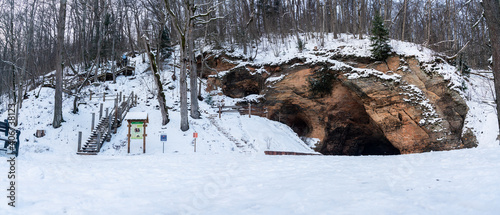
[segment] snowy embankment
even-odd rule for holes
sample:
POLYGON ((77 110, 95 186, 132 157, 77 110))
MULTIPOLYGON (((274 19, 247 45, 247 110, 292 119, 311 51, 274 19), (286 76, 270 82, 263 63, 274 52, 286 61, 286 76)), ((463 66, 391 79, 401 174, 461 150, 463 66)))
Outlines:
MULTIPOLYGON (((126 95, 133 91, 139 95, 139 106, 130 110, 136 112, 144 111, 149 114, 149 122, 146 154, 141 154, 142 141, 132 141, 131 155, 126 153, 126 139, 127 127, 123 125, 97 156, 76 156, 77 132, 82 130, 84 141, 90 132, 91 114, 99 111, 99 101, 85 98, 78 114, 71 114, 73 98, 65 97, 63 111, 65 122, 61 128, 52 129, 53 89, 43 88, 37 99, 31 91, 20 112, 21 148, 17 161, 16 190, 16 208, 7 207, 7 198, 0 202, 0 214, 216 214, 497 214, 500 209, 500 148, 496 139, 498 131, 490 86, 491 81, 480 76, 472 75, 465 96, 470 96, 467 126, 473 128, 479 142, 479 148, 453 151, 394 156, 264 156, 262 150, 307 152, 311 151, 286 125, 258 117, 240 116, 236 113, 224 113, 221 120, 214 116, 217 111, 204 102, 200 102, 203 120, 190 120, 190 130, 182 133, 179 128, 178 83, 171 79, 171 70, 168 66, 162 78, 165 85, 167 100, 171 122, 165 126, 159 125, 160 114, 156 107, 157 101, 149 93, 153 88, 152 76, 139 57, 134 59, 138 63, 136 79, 119 76, 115 85, 108 81, 101 86, 89 86, 82 91, 115 94, 121 91, 126 95), (47 136, 38 139, 32 136, 36 129, 47 129, 47 136), (192 132, 198 132, 197 153, 193 152, 192 132), (159 135, 164 133, 168 135, 164 154, 159 135), (242 148, 236 147, 236 142, 246 145, 242 148)), ((357 55, 367 54, 368 42, 344 38, 327 44, 331 48, 347 45, 343 50, 350 50, 357 55)), ((408 44, 392 41, 398 44, 397 52, 407 52, 423 59, 432 57, 426 50, 420 51, 408 44)), ((0 183, 4 190, 9 182, 7 161, 0 164, 0 183)), ((285 56, 292 57, 301 55, 291 48, 285 56)), ((113 101, 106 101, 104 108, 113 106, 113 101)), ((304 56, 316 56, 306 50, 304 56)), ((226 98, 227 105, 236 101, 226 98)), ((307 46, 310 50, 314 44, 309 41, 307 46)), ((265 59, 264 54, 255 61, 265 59)), ((5 112, 0 118, 6 118, 5 112)))
MULTIPOLYGON (((123 76, 118 76, 115 85, 110 81, 106 82, 99 86, 87 86, 82 91, 84 96, 81 102, 86 103, 79 105, 79 114, 71 114, 73 106, 73 97, 64 96, 63 105, 64 122, 62 128, 54 129, 51 126, 53 115, 53 96, 54 90, 50 88, 42 88, 37 99, 35 95, 40 89, 28 93, 29 97, 20 112, 19 127, 22 131, 20 152, 28 156, 32 153, 57 154, 75 154, 77 147, 77 139, 79 130, 83 132, 83 143, 90 134, 92 112, 96 114, 96 125, 99 114, 99 107, 102 102, 105 108, 113 109, 114 103, 113 96, 120 92, 128 96, 132 92, 138 95, 138 106, 131 109, 130 112, 147 112, 149 116, 149 123, 146 130, 148 134, 146 148, 148 154, 173 153, 189 154, 194 153, 193 133, 197 132, 199 137, 197 141, 197 153, 208 154, 235 153, 262 153, 266 150, 303 152, 313 152, 289 127, 283 124, 258 117, 241 116, 237 113, 224 113, 221 120, 216 115, 216 109, 212 108, 205 102, 199 102, 202 113, 202 119, 190 119, 190 130, 183 132, 179 130, 180 124, 178 82, 171 81, 172 72, 166 72, 162 74, 163 83, 174 89, 165 91, 167 98, 167 104, 170 108, 170 123, 165 126, 161 126, 161 117, 160 112, 157 108, 158 101, 152 94, 154 87, 151 72, 147 70, 149 62, 142 63, 141 56, 131 59, 137 63, 136 75, 133 79, 123 76), (44 129, 48 134, 42 138, 37 138, 33 135, 37 129, 44 129), (167 134, 167 141, 164 149, 160 138, 160 134, 167 134), (108 93, 107 99, 104 103, 100 97, 104 93, 108 93), (93 97, 90 101, 90 92, 94 93, 93 97), (237 147, 236 142, 241 143, 242 147, 237 147)), ((125 122, 110 141, 105 143, 101 151, 103 155, 126 155, 127 128, 125 122)), ((132 140, 131 149, 132 154, 142 152, 142 140, 132 140)), ((170 71, 168 67, 166 71, 170 71)))

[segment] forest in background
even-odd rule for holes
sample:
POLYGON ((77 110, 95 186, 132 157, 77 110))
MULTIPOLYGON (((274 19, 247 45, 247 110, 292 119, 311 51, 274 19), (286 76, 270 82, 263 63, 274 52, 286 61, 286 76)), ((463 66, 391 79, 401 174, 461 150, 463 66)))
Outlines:
POLYGON ((486 23, 482 17, 483 9, 479 0, 231 0, 22 0, 0 0, 0 94, 11 92, 15 100, 16 92, 25 92, 34 88, 42 82, 39 77, 56 69, 58 11, 63 1, 67 4, 64 43, 61 53, 63 66, 74 72, 88 71, 112 60, 119 60, 123 53, 143 52, 145 49, 142 35, 148 36, 153 49, 161 50, 159 59, 168 55, 166 50, 182 41, 178 27, 191 30, 190 35, 194 41, 194 47, 187 51, 194 51, 208 44, 216 48, 229 44, 243 49, 250 58, 259 49, 253 49, 264 37, 273 44, 290 43, 284 39, 290 36, 297 38, 291 46, 307 41, 317 43, 320 48, 323 41, 329 39, 326 34, 331 32, 335 36, 341 33, 348 33, 360 38, 368 38, 373 18, 377 12, 383 17, 385 25, 389 30, 390 38, 417 43, 450 56, 460 53, 471 68, 488 68, 491 52, 491 46, 486 23), (195 11, 189 16, 183 14, 190 11, 195 11), (189 23, 185 17, 190 17, 189 23))

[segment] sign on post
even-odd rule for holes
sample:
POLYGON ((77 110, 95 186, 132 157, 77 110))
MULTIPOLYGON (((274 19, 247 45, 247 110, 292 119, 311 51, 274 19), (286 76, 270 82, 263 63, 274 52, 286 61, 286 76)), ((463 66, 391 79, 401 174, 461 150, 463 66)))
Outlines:
POLYGON ((131 139, 143 139, 143 136, 144 122, 131 122, 132 127, 131 128, 131 139))
POLYGON ((164 154, 164 149, 165 143, 167 140, 167 135, 165 134, 161 134, 160 137, 161 142, 162 140, 163 146, 163 152, 164 154))
POLYGON ((198 133, 196 132, 193 133, 193 138, 195 138, 194 141, 194 152, 196 152, 196 138, 198 138, 198 133))
POLYGON ((127 116, 125 118, 128 122, 128 132, 127 136, 128 142, 128 147, 127 152, 130 153, 130 139, 142 139, 143 141, 143 153, 147 152, 146 151, 146 138, 147 136, 146 131, 147 123, 149 123, 149 121, 148 114, 144 112, 128 112, 127 116))

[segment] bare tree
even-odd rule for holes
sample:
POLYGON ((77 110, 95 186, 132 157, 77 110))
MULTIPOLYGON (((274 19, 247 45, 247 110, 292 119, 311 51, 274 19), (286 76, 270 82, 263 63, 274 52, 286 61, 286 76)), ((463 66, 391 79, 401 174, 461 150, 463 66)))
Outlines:
POLYGON ((407 4, 408 6, 407 0, 404 0, 403 11, 404 9, 403 14, 402 27, 401 40, 404 41, 405 39, 406 22, 407 12, 407 4))
POLYGON ((197 77, 196 66, 194 63, 194 40, 193 29, 195 24, 206 24, 217 19, 217 17, 209 20, 203 20, 200 18, 208 16, 215 11, 218 5, 212 2, 206 5, 210 5, 204 14, 198 12, 200 5, 195 4, 193 0, 184 0, 182 6, 183 6, 182 11, 174 12, 171 2, 168 0, 164 0, 167 12, 172 19, 179 38, 181 55, 180 56, 181 61, 180 82, 180 94, 181 116, 181 131, 187 131, 189 127, 187 112, 187 66, 190 65, 191 109, 191 116, 194 118, 199 118, 199 114, 197 97, 197 77))
POLYGON ((490 38, 492 46, 493 58, 493 68, 495 90, 496 98, 496 102, 497 116, 498 122, 500 126, 500 0, 483 0, 484 15, 488 26, 490 38))
POLYGON ((67 0, 60 0, 59 15, 58 14, 57 32, 56 67, 56 78, 55 95, 54 110, 54 114, 53 127, 56 128, 60 127, 63 121, 62 108, 62 77, 63 73, 62 62, 62 56, 65 30, 66 10, 66 6, 67 0))
POLYGON ((147 53, 147 54, 149 58, 151 69, 153 72, 153 76, 155 81, 157 92, 157 96, 159 104, 162 117, 162 125, 166 125, 170 121, 168 112, 168 108, 166 105, 166 100, 165 95, 163 91, 163 86, 156 62, 154 54, 151 51, 149 43, 149 39, 147 37, 143 36, 144 41, 147 53))

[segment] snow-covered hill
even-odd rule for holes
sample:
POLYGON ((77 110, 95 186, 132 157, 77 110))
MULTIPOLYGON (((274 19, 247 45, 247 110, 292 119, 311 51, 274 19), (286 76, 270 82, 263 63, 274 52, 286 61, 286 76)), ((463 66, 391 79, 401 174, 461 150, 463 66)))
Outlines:
MULTIPOLYGON (((197 153, 208 154, 235 153, 261 153, 265 150, 270 150, 304 152, 313 152, 290 128, 283 124, 255 116, 251 118, 234 113, 224 113, 222 119, 219 119, 214 108, 204 102, 200 102, 202 113, 202 119, 194 120, 190 118, 190 130, 186 132, 179 131, 180 123, 178 87, 178 83, 171 80, 172 73, 169 67, 162 74, 163 83, 168 83, 167 87, 175 89, 166 91, 167 105, 172 108, 170 112, 171 122, 165 126, 161 126, 161 116, 159 111, 156 107, 158 103, 152 93, 154 88, 151 71, 147 71, 149 62, 142 63, 141 55, 131 60, 137 62, 136 74, 133 78, 119 75, 115 84, 110 81, 98 86, 89 86, 82 90, 85 96, 81 102, 86 103, 79 105, 79 114, 72 114, 73 102, 73 97, 65 97, 63 104, 63 114, 65 122, 61 128, 55 129, 51 128, 54 90, 50 88, 42 88, 39 97, 34 97, 38 90, 29 93, 29 98, 24 103, 24 108, 20 110, 19 128, 22 132, 21 137, 21 154, 28 156, 32 153, 42 152, 46 154, 74 154, 76 150, 77 137, 78 131, 82 131, 84 140, 90 135, 91 119, 92 113, 99 115, 99 104, 104 102, 98 97, 105 93, 109 94, 104 104, 104 109, 112 109, 114 105, 113 95, 119 94, 128 95, 132 92, 138 95, 138 106, 131 109, 130 112, 148 112, 150 124, 147 128, 147 154, 157 154, 163 152, 163 145, 160 139, 160 134, 167 134, 168 139, 165 145, 165 153, 192 154, 194 150, 192 133, 196 132, 200 134, 197 140, 197 153), (40 138, 32 136, 37 129, 47 130, 47 136, 40 138), (90 92, 94 92, 94 98, 90 101, 90 92), (235 142, 240 143, 243 147, 238 148, 235 142)), ((128 131, 126 126, 121 126, 110 142, 104 144, 101 155, 123 155, 127 154, 125 145, 128 131)), ((142 140, 133 140, 131 151, 135 153, 142 152, 142 140)))
MULTIPOLYGON (((142 141, 132 141, 131 155, 126 152, 126 126, 122 126, 97 156, 76 156, 78 131, 82 131, 84 140, 90 134, 91 112, 99 113, 99 101, 85 98, 78 114, 70 114, 74 98, 65 96, 63 114, 66 121, 61 128, 52 129, 53 89, 43 87, 38 98, 34 96, 39 89, 29 93, 20 114, 21 148, 16 164, 16 208, 8 207, 6 198, 0 202, 0 214, 225 214, 497 214, 499 210, 500 192, 500 149, 497 139, 498 129, 490 85, 492 81, 481 76, 471 75, 465 93, 470 109, 466 126, 473 128, 479 142, 479 148, 453 151, 394 156, 367 156, 355 157, 333 156, 265 156, 263 150, 313 152, 287 125, 257 117, 241 116, 237 113, 224 113, 221 120, 215 115, 216 110, 201 101, 202 119, 196 120, 190 119, 190 131, 180 132, 180 118, 178 110, 178 82, 171 79, 173 68, 165 67, 162 77, 166 92, 171 122, 165 126, 160 126, 160 114, 156 107, 157 101, 151 94, 154 84, 151 72, 146 70, 149 64, 138 57, 131 60, 138 62, 135 79, 119 75, 115 85, 108 81, 100 86, 88 86, 83 92, 116 94, 121 91, 126 96, 132 91, 139 95, 139 105, 130 111, 148 113, 150 121, 147 131, 147 153, 142 155, 142 141), (38 129, 45 129, 48 135, 37 139, 32 135, 38 129), (193 151, 192 132, 198 132, 197 153, 193 151), (164 154, 160 134, 168 134, 164 154), (238 148, 235 142, 241 143, 244 147, 238 148)), ((357 55, 367 55, 368 41, 346 37, 327 44, 331 49, 345 45, 357 55)), ((400 55, 406 53, 424 59, 433 57, 431 52, 411 44, 393 41, 392 44, 400 55)), ((300 54, 292 48, 278 58, 272 58, 272 49, 265 51, 255 61, 280 61, 300 54)), ((5 190, 10 180, 6 177, 9 167, 7 162, 0 162, 0 183, 5 190)), ((309 41, 305 55, 311 55, 314 44, 309 41)), ((114 106, 112 101, 107 100, 103 108, 114 106)), ((227 104, 235 101, 225 97, 227 104)), ((0 118, 6 118, 6 112, 0 118)))

